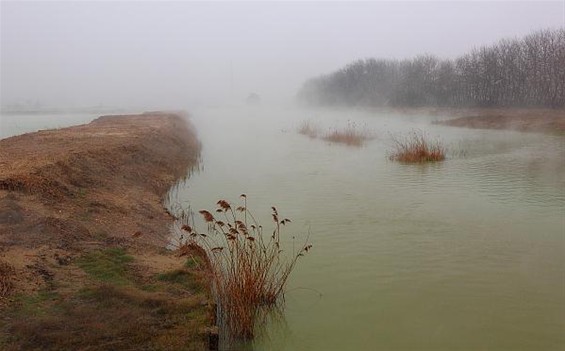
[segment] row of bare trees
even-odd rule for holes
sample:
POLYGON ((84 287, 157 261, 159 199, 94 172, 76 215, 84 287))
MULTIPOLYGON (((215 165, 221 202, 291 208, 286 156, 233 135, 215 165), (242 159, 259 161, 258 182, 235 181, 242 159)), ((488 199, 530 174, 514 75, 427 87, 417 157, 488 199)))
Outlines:
POLYGON ((428 106, 450 106, 454 107, 479 106, 519 106, 530 107, 539 106, 559 108, 565 106, 565 28, 539 31, 519 39, 504 39, 493 45, 474 49, 469 53, 454 60, 446 60, 427 55, 406 60, 370 59, 357 61, 331 74, 311 79, 305 82, 298 95, 301 101, 310 104, 321 105, 372 106, 396 106, 405 107, 428 106))

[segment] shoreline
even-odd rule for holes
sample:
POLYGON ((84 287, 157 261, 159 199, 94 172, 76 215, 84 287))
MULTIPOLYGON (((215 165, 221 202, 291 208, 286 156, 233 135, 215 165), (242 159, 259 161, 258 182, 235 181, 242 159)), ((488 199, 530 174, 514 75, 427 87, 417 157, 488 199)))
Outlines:
POLYGON ((45 330, 54 318, 61 323, 61 329, 95 322, 121 340, 115 347, 135 348, 138 342, 148 343, 173 348, 172 344, 200 346, 205 344, 201 328, 207 325, 206 290, 201 267, 187 267, 187 257, 179 257, 164 249, 173 219, 164 207, 163 199, 170 187, 198 162, 200 145, 194 128, 183 113, 151 112, 135 115, 112 115, 99 117, 90 123, 66 128, 34 132, 0 140, 0 310, 5 316, 0 319, 0 348, 9 350, 32 347, 29 334, 37 335, 35 342, 51 344, 53 349, 81 348, 96 343, 108 335, 89 332, 81 342, 70 337, 71 331, 61 330, 58 339, 53 341, 53 331, 45 330), (153 299, 166 306, 182 303, 181 311, 189 299, 193 318, 173 312, 156 317, 146 305, 136 303, 140 299, 153 299), (134 304, 121 313, 140 315, 132 318, 144 324, 132 329, 152 328, 151 335, 136 336, 131 329, 119 329, 123 322, 115 309, 125 303, 134 304), (168 336, 165 346, 160 339, 171 331, 161 326, 162 318, 178 319, 178 326, 193 323, 190 333, 177 331, 178 336, 168 336), (107 295, 109 291, 125 301, 109 309, 101 301, 82 298, 83 291, 107 295), (90 321, 88 313, 72 314, 89 306, 101 316, 99 321, 90 321), (29 313, 31 300, 35 309, 46 310, 49 321, 29 313), (170 281, 161 278, 172 272, 175 278, 170 281), (60 309, 71 310, 70 314, 60 315, 60 309), (44 295, 52 297, 44 302, 44 295))
MULTIPOLYGON (((7 247, 11 242, 36 246, 39 242, 29 243, 29 237, 13 235, 30 229, 25 225, 46 217, 83 227, 87 224, 91 228, 82 228, 89 238, 95 231, 103 231, 116 238, 126 238, 139 231, 143 233, 143 240, 151 244, 159 244, 157 237, 167 235, 166 225, 171 220, 163 207, 162 200, 169 188, 180 178, 186 175, 188 168, 195 165, 199 157, 200 147, 194 128, 180 114, 150 113, 137 115, 110 115, 100 117, 88 124, 59 129, 45 130, 7 138, 0 140, 0 209, 9 210, 0 219, 0 233, 12 233, 10 241, 6 242, 6 235, 0 235, 0 243, 7 247)), ((71 249, 75 243, 50 240, 49 246, 67 244, 71 249)))
POLYGON ((406 114, 421 114, 446 118, 432 123, 447 126, 480 129, 510 130, 524 132, 530 132, 563 135, 565 134, 565 109, 533 108, 518 108, 514 107, 500 108, 403 108, 389 109, 390 112, 406 114))

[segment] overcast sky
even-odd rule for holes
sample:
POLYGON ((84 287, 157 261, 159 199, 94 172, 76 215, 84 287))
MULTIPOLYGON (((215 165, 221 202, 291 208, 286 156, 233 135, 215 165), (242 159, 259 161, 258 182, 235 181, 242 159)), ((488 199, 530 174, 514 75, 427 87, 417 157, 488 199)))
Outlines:
POLYGON ((257 92, 267 101, 283 101, 292 98, 303 81, 309 77, 332 71, 356 59, 372 57, 407 58, 426 53, 453 58, 477 46, 493 43, 502 38, 522 36, 538 29, 565 27, 565 0, 549 2, 536 1, 524 2, 492 1, 470 2, 445 1, 340 3, 336 2, 223 2, 19 2, 1 1, 0 95, 2 105, 35 100, 47 106, 89 106, 101 104, 108 106, 170 108, 189 108, 194 105, 243 100, 250 92, 257 92))

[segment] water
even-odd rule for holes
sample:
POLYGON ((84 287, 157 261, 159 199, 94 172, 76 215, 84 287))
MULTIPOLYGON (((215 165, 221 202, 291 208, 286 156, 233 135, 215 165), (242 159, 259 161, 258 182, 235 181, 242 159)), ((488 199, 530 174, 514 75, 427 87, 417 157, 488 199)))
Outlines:
MULTIPOLYGON (((565 137, 510 132, 460 129, 432 125, 427 116, 400 116, 352 111, 301 111, 288 108, 272 109, 251 108, 209 109, 193 110, 193 119, 204 147, 202 168, 179 187, 177 202, 194 209, 211 208, 220 197, 236 202, 240 193, 247 193, 250 207, 265 225, 269 223, 270 205, 276 205, 283 216, 294 220, 286 234, 304 238, 310 229, 313 251, 301 260, 289 282, 283 321, 273 321, 251 347, 259 350, 563 350, 565 342, 565 137), (415 129, 425 130, 431 137, 441 137, 451 151, 445 163, 419 166, 402 165, 389 161, 386 156, 391 146, 390 136, 415 129), (295 133, 297 128, 306 119, 324 129, 347 126, 348 121, 373 133, 376 137, 362 148, 348 147, 311 139, 295 133)), ((40 129, 55 128, 90 122, 97 114, 71 114, 1 115, 0 120, 0 138, 40 129)))
POLYGON ((99 116, 101 114, 80 112, 76 113, 63 113, 59 112, 47 113, 12 113, 2 112, 0 115, 0 140, 8 137, 45 129, 53 129, 67 127, 74 125, 88 123, 99 116))
POLYGON ((270 205, 276 205, 282 215, 294 220, 287 233, 303 238, 310 229, 313 251, 301 260, 289 281, 284 320, 271 323, 251 347, 256 350, 559 350, 565 349, 565 148, 563 137, 502 131, 485 131, 444 127, 430 124, 431 118, 424 116, 401 116, 353 111, 301 111, 288 108, 270 109, 242 108, 193 110, 193 118, 203 145, 203 168, 177 189, 177 202, 195 209, 214 209, 216 200, 223 198, 236 202, 240 193, 247 193, 249 206, 263 223, 269 223, 270 205), (387 160, 387 153, 391 146, 390 136, 409 131, 415 128, 423 130, 431 137, 440 137, 450 149, 450 158, 443 163, 427 165, 403 165, 387 160), (361 148, 332 144, 297 134, 296 129, 306 119, 325 129, 345 126, 349 122, 373 133, 376 138, 361 148))

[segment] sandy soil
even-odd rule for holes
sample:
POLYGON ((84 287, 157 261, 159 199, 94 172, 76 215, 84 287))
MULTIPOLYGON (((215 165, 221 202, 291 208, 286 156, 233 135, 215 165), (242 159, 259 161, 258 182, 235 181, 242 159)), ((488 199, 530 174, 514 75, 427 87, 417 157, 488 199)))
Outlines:
POLYGON ((125 246, 143 256, 158 255, 159 259, 144 258, 141 262, 147 262, 148 270, 152 272, 180 263, 174 257, 160 255, 159 251, 166 239, 171 218, 163 208, 162 199, 169 187, 197 162, 200 146, 194 130, 181 114, 148 113, 143 115, 109 116, 100 117, 89 124, 57 130, 46 130, 0 140, 0 269, 0 280, 5 291, 0 297, 0 305, 13 295, 37 291, 52 283, 69 263, 85 252, 117 244, 125 246), (165 267, 154 267, 158 261, 165 267))

